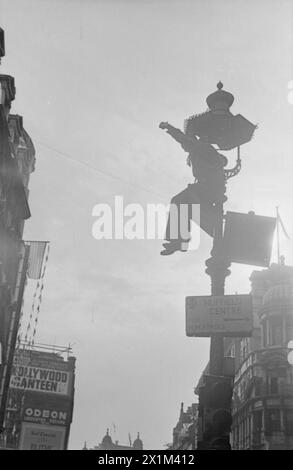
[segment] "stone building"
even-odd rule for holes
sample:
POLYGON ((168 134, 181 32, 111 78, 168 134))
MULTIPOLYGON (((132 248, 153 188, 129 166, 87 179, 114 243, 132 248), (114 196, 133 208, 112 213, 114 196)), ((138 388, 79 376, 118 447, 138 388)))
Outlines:
MULTIPOLYGON (((22 117, 10 113, 12 103, 15 98, 16 90, 13 76, 1 74, 0 79, 0 432, 3 423, 11 369, 21 306, 22 297, 29 252, 22 239, 24 223, 31 215, 28 203, 28 187, 30 175, 34 170, 35 160, 35 151, 32 141, 23 127, 22 117)), ((5 54, 3 30, 0 29, 0 58, 5 54)))
POLYGON ((283 262, 279 264, 272 264, 270 268, 262 271, 254 271, 251 276, 252 294, 253 298, 254 330, 251 338, 236 339, 231 342, 226 353, 235 357, 235 366, 236 372, 234 382, 233 409, 233 419, 231 440, 233 449, 270 450, 293 449, 293 366, 288 363, 288 342, 293 339, 293 267, 285 266, 283 262))
POLYGON ((118 440, 114 442, 113 441, 109 433, 109 432, 108 428, 107 431, 100 444, 96 446, 95 445, 92 449, 88 449, 86 442, 84 445, 83 450, 101 450, 99 451, 108 450, 112 451, 131 450, 143 450, 143 442, 140 437, 140 434, 138 433, 136 438, 132 444, 128 446, 119 444, 118 440))
POLYGON ((198 406, 197 404, 193 404, 184 411, 184 405, 185 404, 181 403, 179 418, 177 423, 173 430, 173 435, 172 450, 193 450, 196 448, 197 434, 197 426, 198 406))

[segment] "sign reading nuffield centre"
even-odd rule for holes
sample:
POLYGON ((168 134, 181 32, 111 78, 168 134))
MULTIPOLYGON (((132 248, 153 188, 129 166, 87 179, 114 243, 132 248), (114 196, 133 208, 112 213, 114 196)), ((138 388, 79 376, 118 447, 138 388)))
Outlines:
POLYGON ((214 334, 221 333, 225 336, 240 337, 251 336, 253 326, 252 303, 252 297, 249 295, 226 295, 224 296, 194 296, 186 297, 186 335, 196 337, 208 337, 214 334))

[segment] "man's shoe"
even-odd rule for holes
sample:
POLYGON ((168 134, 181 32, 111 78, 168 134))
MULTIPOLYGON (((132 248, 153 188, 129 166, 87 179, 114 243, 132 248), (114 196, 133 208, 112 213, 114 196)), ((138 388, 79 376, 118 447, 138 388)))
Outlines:
POLYGON ((163 255, 168 255, 173 253, 176 251, 186 252, 188 251, 189 241, 191 240, 186 240, 188 241, 174 241, 166 242, 162 244, 165 249, 160 253, 163 255))
POLYGON ((164 256, 170 255, 177 251, 180 251, 181 247, 181 244, 177 242, 171 242, 169 243, 163 243, 163 245, 165 249, 160 252, 161 255, 164 256))

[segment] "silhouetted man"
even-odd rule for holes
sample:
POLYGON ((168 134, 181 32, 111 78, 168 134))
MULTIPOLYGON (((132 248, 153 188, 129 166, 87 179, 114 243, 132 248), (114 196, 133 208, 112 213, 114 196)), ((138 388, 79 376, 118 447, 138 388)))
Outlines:
POLYGON ((204 231, 213 237, 214 231, 214 222, 215 202, 225 202, 225 180, 224 167, 227 163, 226 157, 220 154, 212 145, 193 135, 188 135, 170 125, 166 122, 162 122, 159 127, 166 130, 182 147, 189 154, 187 161, 192 168, 195 183, 187 185, 187 188, 172 198, 170 211, 166 230, 165 239, 168 243, 163 244, 165 249, 160 253, 163 255, 169 255, 177 251, 187 251, 188 245, 190 239, 191 219, 199 224, 204 231), (196 204, 200 204, 200 221, 196 219, 197 211, 194 211, 192 206, 196 204))

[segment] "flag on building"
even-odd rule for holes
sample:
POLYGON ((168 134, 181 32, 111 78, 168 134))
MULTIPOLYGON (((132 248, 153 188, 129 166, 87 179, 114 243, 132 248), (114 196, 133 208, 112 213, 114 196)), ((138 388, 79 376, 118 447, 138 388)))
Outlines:
POLYGON ((42 274, 42 269, 44 261, 45 253, 48 242, 44 241, 31 241, 26 243, 28 243, 30 247, 28 266, 28 277, 31 279, 40 279, 42 274))

